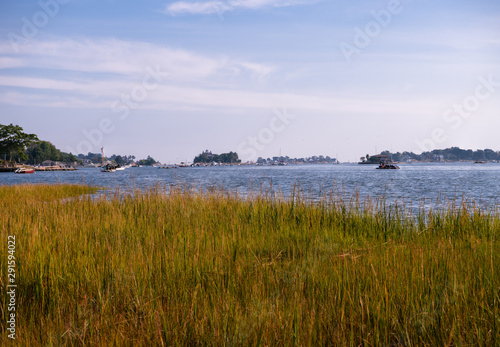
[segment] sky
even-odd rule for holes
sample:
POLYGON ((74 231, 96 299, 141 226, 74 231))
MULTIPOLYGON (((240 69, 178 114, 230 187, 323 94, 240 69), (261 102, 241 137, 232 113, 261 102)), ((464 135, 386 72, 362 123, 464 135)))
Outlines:
POLYGON ((23 1, 0 0, 0 124, 17 124, 66 152, 78 153, 99 152, 103 146, 105 154, 135 155, 139 159, 150 155, 163 163, 189 161, 206 149, 216 153, 236 151, 244 161, 283 155, 302 157, 317 155, 336 157, 341 161, 357 161, 362 156, 386 150, 417 152, 456 146, 467 149, 500 149, 500 3, 496 0, 392 0, 388 1, 282 0, 191 0, 169 1, 145 0, 57 0, 23 1))

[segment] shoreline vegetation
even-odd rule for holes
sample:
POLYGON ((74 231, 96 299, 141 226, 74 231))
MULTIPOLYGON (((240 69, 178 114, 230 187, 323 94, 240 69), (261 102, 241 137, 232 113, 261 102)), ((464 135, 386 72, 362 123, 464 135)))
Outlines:
MULTIPOLYGON (((313 203, 294 190, 292 199, 276 198, 264 191, 244 199, 233 193, 216 189, 202 192, 180 187, 168 190, 161 186, 123 196, 119 191, 96 195, 102 188, 77 185, 28 185, 0 186, 1 234, 4 241, 8 235, 16 235, 18 343, 25 345, 122 345, 350 345, 411 346, 499 345, 500 341, 500 215, 498 210, 482 210, 472 205, 452 206, 447 210, 422 212, 414 218, 407 218, 403 207, 387 207, 384 202, 326 194, 323 202, 313 203)), ((7 297, 3 296, 1 319, 7 321, 7 297)), ((6 342, 7 332, 3 323, 1 341, 6 342)), ((6 266, 1 266, 1 279, 7 278, 6 266)), ((1 259, 7 259, 6 247, 1 247, 1 259)), ((0 291, 6 292, 6 284, 2 279, 0 291)))
POLYGON ((366 156, 360 158, 359 164, 378 164, 382 161, 401 163, 443 163, 466 162, 482 162, 480 163, 493 162, 497 163, 500 162, 500 151, 494 151, 490 149, 478 150, 474 151, 470 149, 466 150, 455 147, 444 149, 436 149, 418 154, 411 152, 398 152, 382 151, 380 154, 372 155, 367 154, 366 156))
MULTIPOLYGON (((172 164, 162 164, 149 155, 146 159, 137 160, 134 155, 118 155, 114 154, 109 157, 103 157, 101 153, 75 154, 62 152, 49 142, 39 140, 36 134, 30 134, 24 133, 23 128, 15 124, 6 125, 0 124, 0 172, 9 172, 17 165, 35 167, 42 171, 45 167, 61 167, 65 171, 71 168, 90 166, 94 167, 103 165, 103 163, 118 166, 162 166, 171 167, 172 164)), ((466 150, 455 147, 444 149, 436 149, 428 151, 424 151, 420 154, 406 151, 393 153, 387 150, 375 155, 367 155, 360 158, 359 164, 378 164, 382 162, 407 163, 434 163, 470 162, 483 163, 492 162, 496 163, 500 162, 500 151, 495 151, 491 149, 478 150, 474 151, 470 149, 466 150)), ((297 164, 339 164, 338 158, 333 158, 321 155, 303 158, 294 158, 280 155, 272 158, 266 158, 260 157, 255 161, 242 162, 239 158, 238 153, 231 151, 227 153, 215 154, 207 150, 194 157, 192 165, 187 161, 173 164, 176 167, 234 165, 280 165, 297 164)))

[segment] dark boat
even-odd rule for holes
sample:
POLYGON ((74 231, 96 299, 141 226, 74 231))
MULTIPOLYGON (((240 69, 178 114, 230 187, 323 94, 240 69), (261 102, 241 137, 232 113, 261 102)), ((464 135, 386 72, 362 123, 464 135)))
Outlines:
POLYGON ((116 167, 110 164, 108 164, 106 165, 101 167, 101 172, 114 172, 116 171, 116 167))
POLYGON ((399 166, 388 162, 383 162, 383 160, 380 164, 376 169, 390 169, 388 170, 400 169, 400 167, 399 166))

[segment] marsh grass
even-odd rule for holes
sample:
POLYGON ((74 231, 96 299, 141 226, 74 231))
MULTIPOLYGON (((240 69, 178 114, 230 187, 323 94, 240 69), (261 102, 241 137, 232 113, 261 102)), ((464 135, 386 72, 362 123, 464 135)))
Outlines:
MULTIPOLYGON (((408 219, 403 205, 387 207, 386 202, 327 194, 318 202, 312 202, 297 192, 292 192, 292 198, 280 198, 264 192, 243 198, 218 188, 202 192, 190 188, 158 187, 128 195, 118 194, 91 198, 84 195, 96 193, 96 188, 67 185, 0 186, 2 240, 7 240, 7 235, 16 235, 17 280, 18 342, 23 345, 258 345, 421 346, 500 345, 499 216, 496 211, 485 211, 469 205, 432 212, 425 212, 408 219)), ((6 245, 1 247, 1 292, 6 292, 6 245)), ((6 296, 1 308, 2 322, 6 322, 6 296)), ((7 341, 7 333, 2 323, 1 340, 7 341)))

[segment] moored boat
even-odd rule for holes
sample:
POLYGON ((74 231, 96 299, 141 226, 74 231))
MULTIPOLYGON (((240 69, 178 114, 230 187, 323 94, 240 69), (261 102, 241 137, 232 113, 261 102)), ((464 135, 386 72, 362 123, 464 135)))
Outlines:
POLYGON ((35 169, 31 168, 19 168, 14 171, 17 174, 31 174, 35 172, 35 169))
POLYGON ((102 161, 100 170, 102 171, 100 172, 114 172, 116 171, 116 167, 110 164, 108 164, 104 165, 104 151, 102 146, 101 151, 101 161, 102 161))
POLYGON ((101 172, 115 172, 116 170, 116 168, 112 165, 108 164, 106 165, 101 167, 101 172))
POLYGON ((399 169, 401 168, 397 165, 387 162, 382 161, 378 167, 375 169, 399 169))

